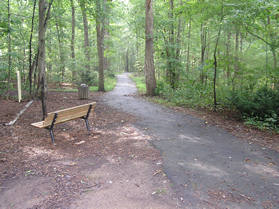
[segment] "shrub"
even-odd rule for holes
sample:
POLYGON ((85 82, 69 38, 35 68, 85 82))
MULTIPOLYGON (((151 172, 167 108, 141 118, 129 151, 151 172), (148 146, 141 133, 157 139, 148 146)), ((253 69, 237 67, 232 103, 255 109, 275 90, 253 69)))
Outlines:
POLYGON ((240 94, 232 96, 232 102, 235 106, 240 112, 245 120, 247 124, 259 126, 264 127, 274 127, 279 125, 279 92, 269 88, 264 87, 257 90, 254 94, 248 95, 240 94))

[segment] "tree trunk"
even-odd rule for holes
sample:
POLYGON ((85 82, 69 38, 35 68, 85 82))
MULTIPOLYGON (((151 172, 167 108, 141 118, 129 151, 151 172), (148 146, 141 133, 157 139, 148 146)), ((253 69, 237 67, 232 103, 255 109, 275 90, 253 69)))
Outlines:
POLYGON ((239 30, 238 27, 235 35, 235 48, 234 63, 234 74, 232 82, 233 80, 233 92, 235 89, 235 80, 237 79, 239 72, 239 30))
MULTIPOLYGON (((182 18, 183 17, 179 16, 178 21, 177 31, 176 44, 175 60, 174 67, 175 65, 174 72, 174 78, 173 78, 175 82, 174 83, 174 88, 176 88, 178 84, 179 80, 180 70, 180 59, 181 43, 181 38, 182 22, 182 18)), ((182 6, 182 0, 180 0, 180 6, 182 6)))
POLYGON ((9 98, 9 91, 11 79, 12 58, 11 57, 11 27, 10 22, 11 24, 11 20, 10 15, 11 17, 10 10, 10 0, 8 0, 8 89, 7 87, 8 96, 9 98))
POLYGON ((204 72, 205 56, 206 49, 207 37, 207 31, 203 23, 201 25, 201 67, 200 78, 203 85, 204 83, 204 72))
POLYGON ((59 30, 61 30, 60 23, 59 25, 58 21, 56 17, 56 29, 58 41, 59 51, 60 61, 59 65, 60 67, 61 77, 60 82, 63 82, 64 81, 65 69, 65 62, 64 53, 63 44, 61 39, 62 39, 61 35, 61 31, 59 30))
POLYGON ((75 82, 76 80, 77 72, 76 74, 76 69, 75 52, 75 9, 74 2, 75 1, 71 0, 72 17, 72 29, 71 46, 71 50, 72 66, 72 81, 75 82))
POLYGON ((34 25, 34 19, 36 7, 36 4, 37 0, 34 0, 33 9, 32 19, 31 28, 29 44, 29 94, 31 98, 32 94, 32 75, 34 67, 33 69, 32 65, 32 41, 34 25))
POLYGON ((222 23, 224 16, 223 18, 223 13, 224 5, 222 0, 222 5, 221 16, 219 24, 219 26, 217 38, 214 51, 213 55, 214 61, 214 71, 213 88, 213 92, 214 96, 213 94, 214 100, 214 111, 216 111, 217 107, 217 100, 216 89, 217 73, 217 66, 218 68, 217 61, 217 54, 216 56, 217 52, 218 46, 221 33, 222 23))
MULTIPOLYGON (((104 21, 104 40, 109 40, 109 27, 110 21, 109 23, 109 18, 105 18, 104 21)), ((112 1, 110 0, 104 0, 104 14, 105 12, 106 16, 109 15, 110 11, 110 5, 108 3, 112 1)), ((110 65, 108 56, 104 56, 104 70, 108 70, 109 69, 109 65, 110 65)), ((107 45, 104 45, 104 52, 108 51, 109 49, 109 44, 105 44, 107 45)))
POLYGON ((39 29, 38 34, 39 32, 38 39, 38 47, 39 51, 38 58, 38 66, 40 83, 41 95, 40 94, 41 99, 43 116, 44 120, 47 115, 46 97, 47 91, 47 86, 45 76, 45 35, 47 24, 48 19, 50 15, 50 11, 53 0, 48 4, 47 4, 45 0, 39 0, 39 29))
POLYGON ((128 72, 129 72, 129 49, 128 47, 126 51, 125 62, 125 71, 128 72))
POLYGON ((192 19, 191 16, 188 24, 188 30, 187 41, 188 39, 187 48, 187 61, 186 70, 187 76, 188 76, 190 69, 190 45, 191 33, 191 29, 192 19))
POLYGON ((231 39, 231 32, 228 32, 227 36, 226 49, 226 58, 227 62, 226 71, 226 77, 229 85, 230 73, 231 75, 230 68, 230 49, 231 43, 230 45, 231 39))
POLYGON ((89 42, 88 27, 88 23, 86 11, 84 0, 80 0, 80 5, 82 13, 83 20, 84 32, 84 51, 86 59, 87 59, 85 64, 86 72, 82 74, 82 81, 87 83, 89 81, 88 79, 90 72, 90 59, 91 61, 90 54, 89 42))
POLYGON ((146 0, 146 10, 145 29, 145 69, 146 89, 146 94, 149 96, 154 96, 155 94, 156 83, 155 76, 154 58, 153 55, 153 17, 152 4, 152 0, 146 0))
POLYGON ((25 65, 26 61, 26 42, 24 42, 23 56, 22 65, 23 80, 24 85, 26 81, 26 76, 25 67, 26 63, 25 65))
POLYGON ((174 89, 176 85, 175 86, 176 80, 176 75, 175 50, 175 44, 174 39, 175 41, 174 26, 174 0, 169 0, 170 7, 169 16, 169 20, 171 21, 170 25, 169 38, 169 68, 170 84, 173 89, 174 89))
MULTIPOLYGON (((51 58, 52 54, 52 46, 53 48, 52 43, 52 39, 50 38, 48 40, 48 48, 47 52, 48 50, 48 54, 49 62, 47 64, 47 69, 49 73, 47 76, 47 82, 50 78, 50 77, 52 70, 52 66, 53 62, 51 58)), ((51 36, 52 33, 51 28, 48 30, 48 35, 51 36)))
POLYGON ((105 91, 104 86, 104 18, 102 10, 103 8, 101 4, 101 3, 105 3, 103 2, 97 1, 96 9, 97 9, 96 27, 97 35, 97 44, 98 52, 99 70, 99 78, 98 87, 98 91, 105 91))
POLYGON ((139 39, 138 30, 136 27, 135 31, 136 29, 136 59, 138 62, 139 56, 139 39))
POLYGON ((273 57, 273 65, 275 71, 277 68, 277 61, 276 50, 275 49, 271 49, 271 50, 273 57))

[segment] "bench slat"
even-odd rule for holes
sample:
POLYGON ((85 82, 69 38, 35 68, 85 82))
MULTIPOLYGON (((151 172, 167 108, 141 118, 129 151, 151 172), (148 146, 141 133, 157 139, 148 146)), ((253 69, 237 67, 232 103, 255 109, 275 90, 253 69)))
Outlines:
POLYGON ((41 122, 32 123, 31 125, 39 128, 44 128, 44 124, 43 121, 39 121, 41 122))
POLYGON ((92 102, 92 103, 85 104, 77 106, 64 109, 63 109, 56 111, 48 113, 51 114, 63 112, 74 109, 82 108, 83 107, 87 107, 87 110, 90 104, 93 106, 91 107, 95 107, 96 103, 97 102, 92 102))
POLYGON ((44 128, 50 126, 52 123, 55 113, 57 113, 57 117, 55 123, 53 124, 57 124, 62 123, 67 121, 85 116, 87 116, 86 115, 88 111, 89 105, 92 105, 92 107, 91 111, 93 112, 96 104, 94 101, 93 103, 91 103, 74 107, 69 108, 48 113, 48 114, 44 121, 33 123, 30 125, 40 128, 44 128))

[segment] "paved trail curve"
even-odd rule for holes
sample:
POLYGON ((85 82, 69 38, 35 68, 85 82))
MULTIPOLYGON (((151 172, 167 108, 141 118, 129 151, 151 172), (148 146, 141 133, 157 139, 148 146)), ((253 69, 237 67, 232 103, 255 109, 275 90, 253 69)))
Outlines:
POLYGON ((149 134, 153 136, 152 144, 160 151, 163 158, 163 162, 164 170, 168 177, 171 181, 175 192, 184 204, 185 208, 193 208, 197 209, 206 208, 243 208, 247 209, 268 208, 279 208, 279 153, 254 144, 250 144, 233 136, 225 131, 217 127, 205 125, 203 121, 192 116, 182 113, 178 113, 159 105, 148 102, 143 99, 133 96, 137 91, 135 86, 126 73, 118 76, 118 82, 116 88, 111 92, 106 94, 104 98, 105 102, 113 107, 134 115, 140 119, 135 125, 142 129, 146 129, 149 134))

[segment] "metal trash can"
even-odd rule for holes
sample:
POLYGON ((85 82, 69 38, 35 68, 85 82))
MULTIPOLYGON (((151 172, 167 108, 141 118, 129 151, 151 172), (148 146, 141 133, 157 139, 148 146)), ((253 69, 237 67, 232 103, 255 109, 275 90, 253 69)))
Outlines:
POLYGON ((88 85, 85 84, 81 84, 78 88, 78 95, 79 99, 88 99, 88 94, 89 90, 88 85))

